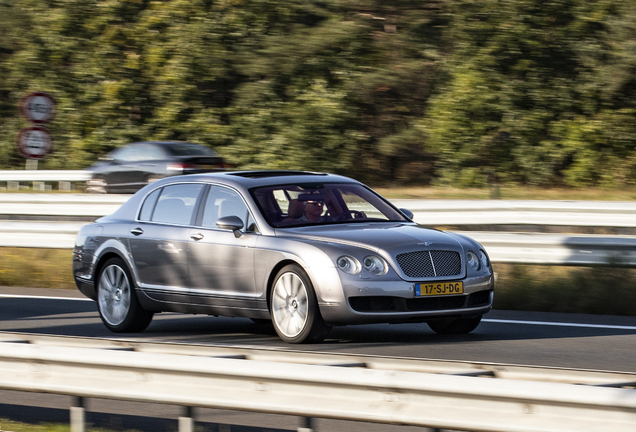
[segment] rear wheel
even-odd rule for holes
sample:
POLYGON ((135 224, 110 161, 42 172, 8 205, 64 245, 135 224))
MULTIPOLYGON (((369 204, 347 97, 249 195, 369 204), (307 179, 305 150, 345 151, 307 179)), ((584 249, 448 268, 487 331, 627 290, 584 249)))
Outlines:
POLYGON ((145 310, 140 306, 128 268, 121 258, 111 258, 105 264, 99 274, 97 295, 98 311, 103 322, 111 331, 119 333, 130 332, 139 332, 147 328, 153 317, 153 313, 145 310))
POLYGON ((281 339, 289 343, 316 343, 322 341, 331 329, 325 323, 320 314, 315 293, 312 284, 305 272, 300 266, 293 264, 287 266, 280 270, 275 279, 270 295, 270 302, 272 322, 277 333, 281 339))
POLYGON ((480 323, 482 316, 480 316, 469 318, 445 319, 428 322, 429 327, 435 332, 439 334, 464 334, 469 333, 476 329, 480 323))

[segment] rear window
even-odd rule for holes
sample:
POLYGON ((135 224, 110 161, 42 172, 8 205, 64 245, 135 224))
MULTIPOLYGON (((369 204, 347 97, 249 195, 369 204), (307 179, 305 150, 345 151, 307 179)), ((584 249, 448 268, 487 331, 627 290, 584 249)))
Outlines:
POLYGON ((204 186, 201 184, 179 184, 167 186, 150 194, 145 201, 140 213, 140 220, 179 225, 190 225, 192 222, 192 217, 196 206, 197 200, 204 186))

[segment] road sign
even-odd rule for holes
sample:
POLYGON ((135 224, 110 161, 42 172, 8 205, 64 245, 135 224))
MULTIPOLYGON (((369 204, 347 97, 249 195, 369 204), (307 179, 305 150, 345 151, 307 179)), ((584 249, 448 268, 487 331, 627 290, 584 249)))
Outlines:
POLYGON ((29 159, 41 159, 49 153, 52 146, 52 142, 50 134, 46 128, 39 126, 33 126, 22 130, 18 136, 17 144, 20 152, 23 156, 29 159))
POLYGON ((37 91, 39 92, 32 92, 21 100, 19 105, 20 111, 30 122, 38 124, 44 124, 49 122, 55 117, 55 107, 56 103, 53 97, 47 93, 37 91))

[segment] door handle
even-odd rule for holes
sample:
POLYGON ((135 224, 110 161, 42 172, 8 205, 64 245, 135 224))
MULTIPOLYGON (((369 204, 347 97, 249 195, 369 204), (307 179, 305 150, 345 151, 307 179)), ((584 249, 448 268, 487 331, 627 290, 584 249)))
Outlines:
POLYGON ((144 231, 140 228, 135 228, 130 231, 133 235, 137 236, 143 234, 144 231))
POLYGON ((200 233, 195 233, 197 234, 193 234, 190 236, 192 240, 198 241, 204 238, 204 235, 200 233))

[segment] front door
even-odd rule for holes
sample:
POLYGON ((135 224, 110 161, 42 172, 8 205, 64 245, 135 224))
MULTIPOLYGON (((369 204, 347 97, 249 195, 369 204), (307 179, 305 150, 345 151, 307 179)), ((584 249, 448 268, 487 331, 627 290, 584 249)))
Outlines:
POLYGON ((255 232, 249 211, 241 196, 234 190, 224 187, 211 185, 205 200, 202 217, 198 226, 190 230, 190 240, 188 248, 188 263, 192 302, 212 307, 219 314, 241 315, 240 310, 255 308, 254 301, 256 294, 253 265, 254 247, 258 236, 255 232), (222 230, 216 226, 216 220, 226 216, 238 216, 243 221, 244 227, 241 233, 235 233, 230 230, 222 230))

